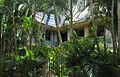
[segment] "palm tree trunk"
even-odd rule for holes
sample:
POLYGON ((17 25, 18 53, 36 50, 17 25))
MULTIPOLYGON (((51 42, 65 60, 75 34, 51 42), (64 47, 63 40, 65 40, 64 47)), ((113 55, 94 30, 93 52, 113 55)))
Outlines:
POLYGON ((43 27, 42 22, 44 19, 45 13, 44 13, 40 23, 40 32, 42 32, 43 36, 42 34, 42 38, 44 38, 44 25, 43 27))
MULTIPOLYGON (((3 35, 4 34, 6 33, 1 32, 4 33, 2 35, 2 50, 3 54, 5 54, 6 49, 5 46, 6 48, 5 36, 6 35, 3 35)), ((4 32, 5 29, 4 25, 2 25, 2 29, 4 32)), ((6 18, 4 14, 3 17, 5 17, 4 21, 3 19, 2 22, 7 20, 6 19, 6 18)), ((9 44, 8 43, 8 45, 9 45, 9 44)))
POLYGON ((1 25, 2 21, 2 15, 0 15, 0 55, 2 52, 2 36, 1 38, 2 34, 2 26, 1 28, 2 24, 1 25))
POLYGON ((72 7, 73 3, 72 4, 73 0, 71 0, 70 3, 70 18, 71 16, 70 21, 70 27, 71 25, 70 32, 70 39, 72 35, 72 30, 73 18, 73 13, 72 15, 73 11, 72 13, 73 9, 73 5, 72 7))
MULTIPOLYGON (((12 42, 13 42, 12 44, 13 48, 12 46, 14 52, 15 50, 16 52, 16 45, 17 47, 16 42, 16 26, 14 13, 13 11, 13 15, 12 22, 13 20, 12 27, 13 36, 12 34, 13 37, 12 42)), ((13 10, 15 10, 15 8, 16 0, 14 0, 13 6, 13 10)), ((11 36, 11 38, 12 38, 12 37, 11 36)))
POLYGON ((106 46, 106 28, 104 26, 104 49, 105 53, 107 49, 106 46))
POLYGON ((93 12, 93 0, 91 0, 90 3, 90 7, 92 19, 93 28, 94 34, 94 39, 96 46, 97 44, 97 50, 99 54, 100 52, 100 50, 97 37, 97 25, 95 24, 95 20, 93 12))
POLYGON ((3 54, 3 49, 2 40, 3 42, 2 35, 2 20, 3 16, 1 14, 0 16, 0 58, 3 54))
POLYGON ((62 39, 61 34, 59 28, 57 20, 58 22, 57 17, 56 7, 55 0, 54 1, 54 15, 56 26, 58 35, 59 43, 60 44, 62 44, 62 39))
POLYGON ((116 19, 117 9, 116 10, 117 6, 117 0, 112 0, 112 11, 111 15, 112 21, 112 34, 113 46, 113 52, 116 53, 117 51, 117 44, 116 37, 117 33, 116 35, 116 31, 117 27, 116 29, 117 25, 116 22, 117 24, 116 20, 117 21, 116 19))
POLYGON ((73 13, 72 15, 73 11, 73 5, 72 7, 73 3, 73 0, 70 0, 70 26, 68 26, 68 31, 67 38, 68 42, 72 37, 72 33, 73 29, 72 31, 73 27, 72 29, 73 26, 72 23, 73 25, 73 13))
POLYGON ((62 44, 62 39, 61 35, 58 24, 56 15, 55 14, 55 19, 57 31, 58 34, 59 44, 62 44))
POLYGON ((120 0, 118 0, 118 47, 119 57, 120 55, 120 0))

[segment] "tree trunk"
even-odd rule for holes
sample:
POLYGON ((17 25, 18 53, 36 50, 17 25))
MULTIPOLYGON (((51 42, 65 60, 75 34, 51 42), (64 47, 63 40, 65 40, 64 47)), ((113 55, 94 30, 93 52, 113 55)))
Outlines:
POLYGON ((118 46, 119 58, 120 56, 120 0, 118 0, 118 46))
POLYGON ((94 11, 93 4, 93 0, 90 0, 90 9, 92 20, 93 27, 94 39, 96 46, 97 44, 97 50, 99 54, 100 52, 100 50, 97 37, 97 27, 94 16, 93 9, 94 11))
POLYGON ((70 3, 70 26, 71 26, 69 30, 70 30, 70 40, 72 36, 72 31, 73 27, 72 29, 73 25, 72 26, 73 22, 73 5, 72 7, 73 3, 72 4, 73 0, 71 0, 70 3))
POLYGON ((57 20, 58 22, 57 18, 57 14, 56 9, 57 11, 56 7, 55 0, 54 1, 54 15, 56 26, 58 35, 59 43, 60 44, 62 44, 62 39, 61 35, 58 24, 57 20))
MULTIPOLYGON (((44 38, 44 25, 42 25, 42 21, 44 20, 45 13, 44 13, 40 23, 40 32, 42 32, 42 38, 44 38)), ((42 39, 42 41, 43 41, 43 40, 42 39)))
MULTIPOLYGON (((12 16, 13 14, 12 23, 12 36, 14 37, 11 37, 12 41, 11 40, 12 44, 12 51, 16 51, 16 45, 17 47, 16 42, 16 29, 15 16, 14 11, 13 13, 12 16)), ((16 0, 14 0, 13 6, 13 10, 15 10, 16 4, 16 0)))
POLYGON ((0 56, 2 52, 2 15, 0 15, 0 56))
POLYGON ((113 52, 116 53, 117 53, 117 43, 116 39, 117 35, 117 21, 116 23, 117 19, 117 0, 112 0, 112 11, 111 15, 112 21, 112 33, 113 47, 113 52))

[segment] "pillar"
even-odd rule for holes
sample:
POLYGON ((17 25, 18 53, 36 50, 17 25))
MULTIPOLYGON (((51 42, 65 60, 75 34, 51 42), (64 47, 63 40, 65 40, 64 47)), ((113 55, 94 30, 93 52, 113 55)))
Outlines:
POLYGON ((56 32, 53 37, 54 37, 54 42, 58 42, 57 38, 58 36, 57 37, 57 32, 56 32))
POLYGON ((70 30, 67 30, 67 39, 69 42, 70 38, 70 30))
POLYGON ((84 25, 84 35, 86 38, 89 34, 89 28, 87 24, 85 27, 84 25))
POLYGON ((50 41, 52 41, 53 43, 54 39, 54 35, 53 34, 55 33, 51 32, 50 37, 50 41))

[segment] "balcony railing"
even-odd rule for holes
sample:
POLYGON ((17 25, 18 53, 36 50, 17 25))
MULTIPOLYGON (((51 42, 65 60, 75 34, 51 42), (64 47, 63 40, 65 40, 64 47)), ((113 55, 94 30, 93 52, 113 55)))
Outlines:
POLYGON ((51 41, 47 40, 45 42, 46 45, 55 46, 59 45, 58 44, 56 41, 51 41))

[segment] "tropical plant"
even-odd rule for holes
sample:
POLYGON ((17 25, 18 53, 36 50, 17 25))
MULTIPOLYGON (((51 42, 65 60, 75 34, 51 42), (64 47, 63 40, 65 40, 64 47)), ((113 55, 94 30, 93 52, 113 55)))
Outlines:
POLYGON ((0 67, 1 73, 0 71, 0 76, 3 77, 3 76, 6 77, 39 77, 43 75, 43 69, 44 69, 43 67, 48 61, 49 60, 47 52, 48 52, 48 48, 45 46, 41 47, 43 46, 39 47, 39 49, 38 49, 39 51, 34 51, 34 52, 31 50, 25 47, 24 48, 20 48, 17 52, 18 53, 14 53, 12 54, 13 53, 7 54, 4 58, 3 56, 0 60, 1 62, 0 67))
POLYGON ((120 40, 116 39, 120 37, 118 28, 116 27, 120 28, 117 25, 117 0, 110 0, 112 1, 104 0, 89 0, 87 5, 90 6, 91 15, 90 17, 92 21, 92 26, 90 30, 90 33, 88 37, 79 38, 75 32, 72 27, 73 25, 73 7, 75 3, 79 0, 0 0, 0 58, 0 76, 3 77, 38 77, 43 76, 41 77, 46 77, 48 73, 52 74, 59 77, 67 77, 65 76, 74 77, 119 77, 120 69, 120 54, 119 56, 120 50, 119 48, 120 44, 120 40), (54 18, 55 20, 58 37, 60 45, 57 47, 49 47, 45 45, 45 35, 42 34, 46 34, 46 28, 48 24, 50 17, 51 14, 54 14, 54 18), (62 44, 62 40, 58 22, 59 20, 60 15, 64 15, 66 16, 66 20, 69 20, 70 24, 67 29, 69 29, 72 36, 69 37, 72 39, 62 44), (98 39, 96 34, 97 30, 97 26, 101 26, 100 25, 104 26, 104 31, 107 29, 111 32, 113 41, 113 53, 111 49, 107 48, 106 41, 106 37, 104 32, 104 38, 105 39, 98 39), (41 22, 40 24, 36 22, 35 17, 36 12, 37 12, 40 11, 44 14, 42 19, 43 20, 44 19, 44 15, 47 14, 48 16, 47 21, 45 25, 42 24, 42 20, 41 22), (42 30, 43 28, 44 26, 44 30, 42 30))
MULTIPOLYGON (((66 53, 65 52, 66 58, 66 60, 67 64, 66 62, 67 67, 72 69, 71 71, 75 72, 73 73, 70 72, 72 77, 79 77, 77 76, 82 77, 115 77, 113 76, 119 77, 119 75, 117 75, 117 72, 120 72, 119 63, 119 59, 117 54, 113 54, 108 48, 107 51, 104 51, 104 46, 101 46, 100 48, 100 52, 99 53, 97 49, 96 48, 96 44, 94 40, 94 38, 92 38, 86 37, 88 38, 76 39, 74 42, 74 40, 70 42, 66 43, 64 49, 66 53), (114 59, 114 63, 113 61, 114 59)), ((99 45, 100 46, 100 42, 99 45)))

